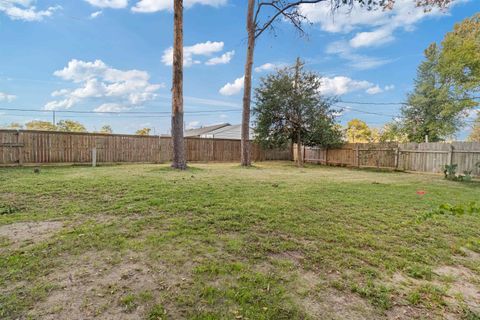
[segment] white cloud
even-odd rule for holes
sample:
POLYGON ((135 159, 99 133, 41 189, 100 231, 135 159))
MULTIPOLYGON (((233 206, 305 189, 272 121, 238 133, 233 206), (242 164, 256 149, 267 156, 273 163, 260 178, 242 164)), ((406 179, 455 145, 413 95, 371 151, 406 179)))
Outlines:
POLYGON ((33 21, 42 21, 46 17, 52 16, 55 11, 61 9, 61 6, 51 6, 47 8, 42 10, 38 10, 36 6, 34 5, 35 1, 31 0, 0 0, 0 11, 7 15, 10 19, 14 20, 33 21))
POLYGON ((107 65, 101 60, 97 60, 93 62, 87 62, 74 59, 70 61, 65 68, 54 72, 54 75, 64 80, 78 84, 78 88, 74 89, 63 89, 52 92, 52 97, 62 97, 57 100, 48 102, 44 108, 49 110, 62 109, 67 109, 86 99, 103 100, 114 100, 107 103, 117 103, 121 102, 124 105, 131 105, 135 106, 156 98, 156 93, 164 84, 153 84, 149 83, 150 77, 147 72, 138 70, 130 70, 124 71, 112 68, 107 65))
POLYGON ((188 130, 199 128, 201 124, 200 121, 192 121, 188 123, 187 124, 185 129, 188 130))
POLYGON ((127 7, 128 3, 128 0, 84 0, 93 6, 103 8, 108 8, 119 9, 127 7))
POLYGON ((244 76, 238 78, 232 83, 228 83, 222 87, 219 91, 219 93, 225 96, 229 96, 234 95, 238 93, 243 89, 244 85, 244 76))
POLYGON ((343 95, 355 91, 363 90, 369 94, 375 94, 379 93, 383 91, 379 86, 372 83, 368 81, 362 80, 355 80, 348 77, 342 76, 337 76, 333 77, 322 77, 321 82, 320 93, 327 96, 334 95, 343 95))
POLYGON ((373 95, 378 94, 383 92, 383 89, 381 88, 377 85, 376 85, 372 87, 367 89, 366 92, 368 94, 373 95))
POLYGON ((375 68, 387 64, 391 62, 391 60, 387 59, 368 56, 356 53, 353 50, 346 41, 337 41, 328 45, 326 52, 329 54, 333 54, 338 56, 343 59, 348 61, 348 66, 358 70, 365 70, 375 68))
MULTIPOLYGON (((210 56, 215 53, 222 51, 224 46, 224 42, 218 42, 208 41, 203 43, 199 43, 191 46, 185 46, 183 54, 184 56, 184 66, 188 67, 194 64, 200 64, 202 61, 195 60, 195 56, 210 56)), ((165 65, 170 66, 173 64, 173 48, 171 47, 164 51, 162 58, 162 61, 165 65)))
MULTIPOLYGON (((447 15, 449 11, 434 7, 430 10, 426 10, 416 5, 416 1, 408 0, 396 0, 392 10, 367 10, 367 8, 356 5, 351 8, 345 5, 332 14, 330 1, 326 1, 315 4, 305 4, 300 7, 300 12, 305 16, 313 23, 319 24, 320 28, 324 31, 335 33, 347 33, 354 32, 359 29, 371 28, 368 32, 363 31, 358 33, 351 39, 350 43, 354 48, 363 47, 376 46, 390 42, 395 39, 394 32, 399 29, 412 32, 415 28, 415 24, 428 17, 437 17, 447 15)), ((458 3, 463 1, 460 1, 451 3, 450 7, 458 3)))
POLYGON ((271 71, 278 67, 276 64, 270 63, 266 63, 260 66, 255 68, 254 71, 258 73, 262 72, 266 72, 271 71))
MULTIPOLYGON (((139 0, 136 4, 132 9, 133 12, 148 13, 162 11, 166 10, 173 11, 173 0, 139 0)), ((189 8, 197 4, 202 5, 206 5, 216 7, 222 6, 227 4, 227 0, 184 0, 184 8, 189 8)))
POLYGON ((118 112, 128 110, 129 108, 117 103, 105 103, 101 105, 94 109, 95 112, 118 112))
POLYGON ((16 99, 16 96, 14 95, 9 94, 1 92, 0 93, 0 102, 6 101, 7 102, 11 102, 16 99))
POLYGON ((315 4, 304 4, 300 6, 300 13, 306 17, 311 23, 319 24, 321 29, 325 31, 334 33, 341 32, 345 33, 350 32, 354 29, 361 26, 380 25, 384 23, 385 15, 382 10, 377 10, 369 11, 359 6, 354 6, 352 9, 347 6, 342 7, 333 13, 329 0, 315 4))
POLYGON ((367 81, 362 81, 354 80, 348 77, 342 76, 331 77, 333 78, 325 77, 321 78, 321 84, 320 93, 326 95, 342 95, 354 91, 358 90, 372 88, 373 84, 367 81))
POLYGON ((366 92, 368 94, 373 95, 381 93, 392 90, 396 87, 393 85, 387 85, 382 88, 378 85, 376 85, 372 87, 367 89, 366 92))
POLYGON ((365 47, 369 47, 382 45, 391 42, 395 39, 390 28, 382 28, 377 30, 369 32, 361 32, 356 34, 349 42, 350 46, 354 48, 365 47))
POLYGON ((102 15, 104 13, 101 11, 95 11, 97 12, 93 12, 90 16, 91 19, 94 19, 102 15))
POLYGON ((225 53, 220 56, 209 59, 205 64, 208 65, 227 64, 230 62, 233 57, 235 53, 235 51, 230 51, 225 53))
POLYGON ((75 98, 71 97, 70 97, 63 100, 57 100, 48 102, 44 107, 45 110, 53 110, 64 109, 68 109, 74 106, 79 100, 75 98))

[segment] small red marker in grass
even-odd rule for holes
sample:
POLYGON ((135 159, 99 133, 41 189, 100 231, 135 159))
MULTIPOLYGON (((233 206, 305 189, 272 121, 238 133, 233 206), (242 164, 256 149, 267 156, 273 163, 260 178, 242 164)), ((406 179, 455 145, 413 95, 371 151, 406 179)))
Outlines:
POLYGON ((418 190, 417 189, 416 194, 420 196, 424 196, 427 192, 424 190, 418 190))

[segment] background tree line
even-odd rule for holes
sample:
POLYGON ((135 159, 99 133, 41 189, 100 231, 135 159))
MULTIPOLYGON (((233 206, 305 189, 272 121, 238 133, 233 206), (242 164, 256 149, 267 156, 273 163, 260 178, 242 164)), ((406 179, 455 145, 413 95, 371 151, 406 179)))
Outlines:
MULTIPOLYGON (((19 123, 14 122, 5 127, 7 129, 14 129, 18 130, 22 129, 31 130, 50 131, 73 132, 88 132, 85 126, 81 123, 77 121, 71 120, 62 120, 55 124, 51 122, 47 121, 33 120, 28 122, 23 125, 19 123)), ((109 125, 104 125, 97 131, 93 131, 94 133, 111 134, 113 133, 112 127, 109 125)), ((142 128, 137 130, 135 134, 138 135, 150 135, 152 129, 148 128, 142 128)))

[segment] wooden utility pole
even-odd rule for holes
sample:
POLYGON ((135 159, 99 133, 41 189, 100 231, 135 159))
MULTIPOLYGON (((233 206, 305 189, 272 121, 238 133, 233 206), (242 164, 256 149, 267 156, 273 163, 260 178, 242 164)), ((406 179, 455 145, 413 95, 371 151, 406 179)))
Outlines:
POLYGON ((251 166, 250 141, 250 109, 251 101, 252 79, 252 72, 254 55, 255 41, 255 31, 256 27, 254 19, 255 0, 248 0, 247 23, 248 42, 247 51, 247 57, 245 67, 244 84, 243 107, 242 120, 241 153, 241 166, 251 166))
POLYGON ((185 156, 184 128, 183 97, 183 0, 174 0, 174 36, 173 59, 172 94, 172 130, 173 158, 172 167, 182 170, 185 170, 187 166, 185 156))

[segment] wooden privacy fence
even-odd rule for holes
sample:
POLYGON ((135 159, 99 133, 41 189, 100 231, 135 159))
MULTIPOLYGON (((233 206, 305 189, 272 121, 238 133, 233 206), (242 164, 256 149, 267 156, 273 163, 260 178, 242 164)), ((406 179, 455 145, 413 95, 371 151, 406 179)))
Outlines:
MULTIPOLYGON (((158 163, 170 161, 172 157, 171 137, 123 135, 42 131, 12 130, 0 130, 0 165, 44 164, 49 163, 91 163, 95 159, 97 163, 158 163)), ((201 162, 214 161, 225 162, 240 161, 240 140, 186 138, 186 153, 188 161, 197 161, 201 162)), ((252 157, 253 161, 276 160, 291 160, 291 149, 266 150, 255 144, 252 144, 252 157)))
MULTIPOLYGON (((346 166, 361 167, 386 168, 410 171, 441 173, 446 164, 458 164, 457 172, 461 174, 465 171, 473 171, 473 175, 480 175, 480 170, 476 164, 480 162, 480 142, 453 142, 451 143, 407 143, 403 144, 393 143, 351 144, 346 144, 340 147, 332 149, 304 147, 303 152, 305 162, 346 166)), ((296 155, 294 152, 294 158, 296 161, 296 155)))

